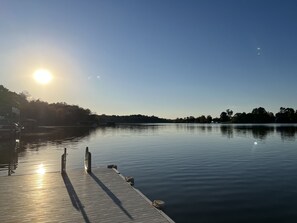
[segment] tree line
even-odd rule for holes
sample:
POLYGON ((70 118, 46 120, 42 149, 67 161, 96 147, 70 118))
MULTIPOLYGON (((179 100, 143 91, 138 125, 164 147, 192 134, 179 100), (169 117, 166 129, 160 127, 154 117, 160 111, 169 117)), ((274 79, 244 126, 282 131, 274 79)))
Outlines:
POLYGON ((39 100, 28 100, 28 94, 24 93, 19 93, 19 94, 10 91, 2 85, 0 85, 0 120, 11 120, 18 121, 22 124, 28 122, 34 122, 38 125, 51 125, 55 126, 67 125, 97 125, 117 123, 187 123, 297 123, 297 109, 281 107, 279 112, 274 115, 272 112, 266 111, 264 107, 255 108, 249 113, 234 113, 231 109, 221 112, 220 117, 213 118, 209 115, 202 115, 198 117, 191 116, 183 118, 178 118, 173 120, 161 118, 154 116, 138 115, 128 115, 124 116, 114 115, 98 115, 90 111, 90 109, 85 109, 76 105, 70 105, 64 102, 56 103, 49 103, 39 100), (20 112, 19 120, 15 120, 14 114, 12 112, 12 108, 17 108, 20 112))
POLYGON ((297 110, 290 108, 280 107, 280 111, 275 114, 266 110, 266 109, 262 107, 257 107, 259 108, 254 108, 251 112, 247 113, 243 112, 244 113, 235 113, 233 116, 233 111, 229 109, 225 111, 221 112, 220 117, 212 118, 209 114, 207 117, 203 115, 199 117, 195 118, 192 116, 184 118, 178 118, 174 121, 181 124, 181 122, 188 123, 213 123, 211 122, 218 123, 297 123, 297 110))
POLYGON ((13 122, 19 122, 23 125, 30 123, 39 126, 74 126, 72 125, 84 126, 103 125, 115 123, 156 123, 169 122, 169 120, 156 117, 157 116, 133 115, 122 116, 116 115, 98 115, 91 112, 90 109, 86 109, 82 108, 77 105, 70 105, 64 102, 54 103, 50 103, 39 100, 28 100, 28 94, 24 92, 19 94, 10 91, 2 85, 0 85, 0 119, 4 119, 13 122), (20 118, 16 118, 12 111, 12 108, 17 108, 20 112, 20 118))
POLYGON ((26 93, 22 93, 18 94, 10 91, 2 85, 0 85, 0 115, 1 119, 7 120, 15 122, 18 121, 22 124, 30 121, 36 123, 36 125, 76 125, 90 123, 98 121, 96 115, 93 115, 89 109, 82 108, 77 105, 69 105, 65 103, 49 103, 39 100, 28 100, 28 96, 26 93), (12 111, 12 107, 18 110, 20 114, 18 118, 14 117, 15 115, 12 111))
POLYGON ((107 115, 103 114, 97 116, 98 123, 102 124, 107 123, 107 124, 118 123, 166 123, 170 122, 170 120, 153 116, 148 116, 139 114, 135 115, 128 115, 124 116, 114 115, 107 115))

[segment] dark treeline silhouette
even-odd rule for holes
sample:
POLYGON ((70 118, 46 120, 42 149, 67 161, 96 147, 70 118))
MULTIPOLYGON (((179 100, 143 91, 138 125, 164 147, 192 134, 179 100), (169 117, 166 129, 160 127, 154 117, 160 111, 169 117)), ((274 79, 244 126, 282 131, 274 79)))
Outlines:
POLYGON ((22 125, 30 127, 35 126, 71 126, 75 125, 82 126, 91 126, 103 124, 120 123, 146 123, 169 122, 169 120, 159 118, 155 116, 133 115, 128 116, 108 115, 97 115, 92 113, 89 109, 85 109, 75 105, 69 105, 65 103, 49 103, 39 100, 33 100, 29 101, 26 93, 22 93, 18 94, 10 91, 0 84, 0 115, 1 119, 15 122, 19 121, 22 125), (18 109, 20 112, 19 118, 14 118, 15 114, 12 112, 12 108, 18 109))
POLYGON ((54 103, 50 104, 46 102, 39 100, 34 100, 28 101, 26 93, 22 93, 18 94, 10 91, 4 87, 5 86, 0 85, 0 115, 2 119, 11 121, 18 121, 22 124, 33 125, 83 125, 85 124, 96 123, 97 119, 96 115, 93 115, 89 109, 84 109, 76 105, 69 105, 65 103, 54 103), (17 120, 16 120, 15 115, 12 111, 13 109, 18 111, 20 114, 17 120))
POLYGON ((65 103, 54 103, 50 104, 46 102, 39 100, 33 100, 29 101, 27 98, 27 94, 23 93, 17 94, 8 90, 4 86, 0 85, 0 116, 2 116, 2 119, 11 120, 13 116, 12 108, 18 109, 20 113, 19 120, 22 124, 39 125, 81 125, 93 123, 96 123, 97 119, 96 115, 93 115, 89 109, 84 109, 76 105, 69 105, 65 103))
POLYGON ((103 114, 97 116, 98 122, 99 124, 103 124, 108 123, 106 124, 117 123, 165 123, 170 122, 170 120, 156 117, 157 116, 153 116, 139 115, 141 114, 135 115, 120 116, 118 115, 107 115, 103 114))
POLYGON ((190 116, 185 118, 178 118, 173 122, 180 123, 210 123, 214 120, 213 119, 209 114, 207 117, 203 115, 202 116, 195 118, 194 116, 190 116))
POLYGON ((274 123, 276 119, 275 118, 274 114, 271 112, 266 111, 263 107, 258 107, 260 108, 254 108, 251 113, 237 113, 232 117, 228 117, 231 122, 236 123, 274 123))
POLYGON ((219 118, 213 118, 209 115, 207 116, 203 115, 196 118, 193 115, 185 118, 178 118, 174 120, 159 118, 155 116, 135 115, 124 116, 114 115, 97 115, 92 113, 89 109, 85 109, 75 105, 69 105, 65 103, 49 103, 39 100, 33 100, 29 101, 26 93, 22 93, 18 94, 10 91, 0 84, 0 120, 12 120, 16 121, 15 115, 12 111, 12 108, 19 110, 21 115, 17 121, 26 126, 50 125, 55 126, 60 126, 81 125, 88 126, 104 124, 127 123, 166 123, 170 122, 183 123, 262 123, 297 123, 297 111, 292 108, 287 108, 281 107, 279 112, 274 115, 272 112, 266 111, 264 107, 255 108, 249 113, 235 113, 233 116, 233 111, 229 109, 221 113, 219 118))
POLYGON ((184 118, 177 118, 174 122, 181 123, 212 123, 210 122, 219 123, 297 123, 297 111, 292 108, 287 108, 281 107, 279 112, 274 115, 272 112, 267 111, 262 106, 258 108, 254 108, 251 113, 235 113, 233 116, 233 111, 229 109, 221 113, 219 118, 212 118, 210 115, 206 117, 203 115, 196 118, 192 116, 184 118))
POLYGON ((229 118, 230 122, 235 123, 297 123, 297 109, 296 111, 292 108, 285 108, 281 107, 279 112, 275 114, 275 115, 271 112, 266 111, 264 107, 261 107, 253 109, 251 113, 237 113, 232 117, 229 118))

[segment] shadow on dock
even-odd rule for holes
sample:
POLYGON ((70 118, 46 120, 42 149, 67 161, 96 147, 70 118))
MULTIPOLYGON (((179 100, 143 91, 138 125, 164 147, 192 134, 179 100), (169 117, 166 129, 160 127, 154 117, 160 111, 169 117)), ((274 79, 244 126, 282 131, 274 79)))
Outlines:
POLYGON ((88 217, 80 200, 77 195, 73 186, 67 174, 68 173, 63 173, 62 176, 64 183, 67 189, 68 194, 71 200, 72 204, 77 210, 81 212, 83 217, 85 221, 85 223, 90 223, 90 221, 88 217))
POLYGON ((92 173, 89 173, 89 174, 94 180, 102 189, 113 201, 132 221, 133 219, 133 218, 129 213, 122 205, 121 201, 112 193, 113 192, 109 190, 108 187, 105 186, 104 183, 101 182, 97 177, 97 176, 92 173))

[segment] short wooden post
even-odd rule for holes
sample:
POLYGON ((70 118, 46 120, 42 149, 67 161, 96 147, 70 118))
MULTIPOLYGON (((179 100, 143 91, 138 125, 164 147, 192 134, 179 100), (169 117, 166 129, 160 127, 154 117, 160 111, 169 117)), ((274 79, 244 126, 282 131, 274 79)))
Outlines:
POLYGON ((64 148, 64 153, 61 157, 61 174, 62 174, 66 173, 66 160, 67 150, 68 149, 64 148))
POLYGON ((88 147, 86 147, 85 157, 84 166, 85 164, 85 169, 89 174, 91 171, 91 153, 89 151, 88 147))

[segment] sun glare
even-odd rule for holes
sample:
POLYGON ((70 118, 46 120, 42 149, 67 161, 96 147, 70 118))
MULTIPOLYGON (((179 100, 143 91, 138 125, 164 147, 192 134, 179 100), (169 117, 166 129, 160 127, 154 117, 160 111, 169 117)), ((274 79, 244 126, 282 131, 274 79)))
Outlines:
POLYGON ((37 170, 35 171, 39 174, 44 175, 45 173, 46 172, 43 164, 39 164, 37 170))
POLYGON ((34 72, 33 76, 36 82, 40 84, 48 84, 52 79, 52 75, 49 70, 43 69, 39 69, 34 72))

